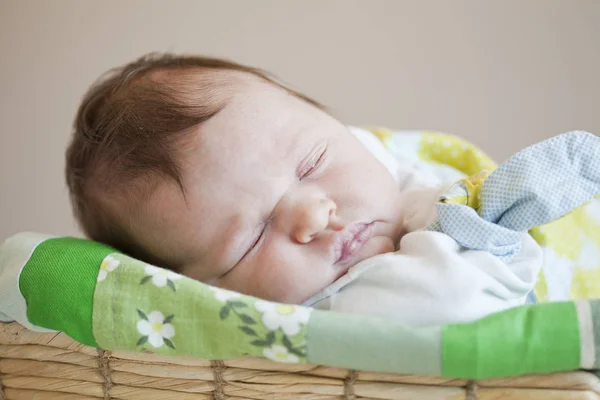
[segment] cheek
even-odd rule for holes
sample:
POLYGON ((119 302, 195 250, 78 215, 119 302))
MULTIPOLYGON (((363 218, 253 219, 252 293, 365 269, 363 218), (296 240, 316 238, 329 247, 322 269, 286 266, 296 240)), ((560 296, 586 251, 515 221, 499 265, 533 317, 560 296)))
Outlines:
POLYGON ((245 266, 244 274, 240 273, 236 279, 246 287, 245 293, 268 300, 289 303, 300 303, 327 286, 332 278, 332 267, 324 262, 322 258, 318 257, 318 252, 312 251, 310 245, 299 246, 291 243, 284 239, 279 240, 272 240, 264 245, 261 252, 253 259, 251 264, 245 266))
POLYGON ((263 293, 268 293, 273 300, 282 301, 295 301, 298 292, 302 292, 308 283, 310 276, 310 251, 309 246, 300 246, 290 243, 286 240, 272 240, 256 260, 257 264, 256 270, 258 276, 261 281, 261 288, 263 293))
POLYGON ((341 213, 355 211, 361 210, 364 212, 381 212, 390 207, 398 200, 399 193, 398 186, 389 172, 375 160, 374 162, 368 162, 360 163, 352 161, 340 166, 336 171, 332 171, 328 184, 331 189, 329 192, 334 196, 339 203, 341 213))
MULTIPOLYGON (((373 197, 389 191, 397 186, 395 180, 386 167, 371 154, 363 145, 358 142, 352 141, 342 148, 337 156, 339 160, 339 165, 336 169, 335 173, 341 177, 343 176, 347 187, 357 191, 357 196, 373 197)), ((337 184, 343 186, 342 182, 337 184)))

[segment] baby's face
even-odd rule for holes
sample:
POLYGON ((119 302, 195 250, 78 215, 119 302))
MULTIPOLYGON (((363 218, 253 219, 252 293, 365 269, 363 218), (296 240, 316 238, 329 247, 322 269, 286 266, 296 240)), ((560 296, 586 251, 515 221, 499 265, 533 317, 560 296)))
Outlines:
POLYGON ((267 83, 251 82, 222 111, 201 126, 190 141, 184 144, 183 169, 185 198, 173 184, 160 188, 152 201, 151 208, 138 231, 155 233, 144 240, 146 247, 159 248, 177 261, 185 275, 218 286, 274 301, 297 303, 305 301, 343 275, 349 268, 365 258, 393 250, 402 230, 400 191, 392 176, 338 121, 315 107, 267 83))

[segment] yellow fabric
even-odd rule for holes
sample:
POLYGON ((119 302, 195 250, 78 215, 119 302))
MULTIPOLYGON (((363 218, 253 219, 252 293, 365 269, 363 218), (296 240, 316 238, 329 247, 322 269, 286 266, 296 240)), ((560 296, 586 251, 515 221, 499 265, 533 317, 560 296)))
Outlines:
POLYGON ((380 127, 376 127, 378 128, 370 128, 369 131, 379 138, 379 140, 383 143, 385 147, 389 149, 393 135, 393 131, 390 130, 386 128, 380 127))
POLYGON ((456 136, 442 133, 424 132, 422 135, 421 146, 419 150, 419 154, 420 158, 426 161, 433 161, 442 164, 448 165, 464 173, 468 176, 476 174, 483 170, 492 171, 497 168, 496 163, 484 153, 474 145, 456 136))

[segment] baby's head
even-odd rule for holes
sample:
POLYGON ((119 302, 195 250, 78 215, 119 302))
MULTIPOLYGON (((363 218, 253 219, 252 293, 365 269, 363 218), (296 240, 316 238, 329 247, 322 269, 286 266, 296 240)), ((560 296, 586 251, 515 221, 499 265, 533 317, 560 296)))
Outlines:
POLYGON ((293 303, 302 302, 343 275, 349 267, 366 258, 392 250, 401 233, 400 191, 392 176, 347 129, 312 100, 277 83, 260 70, 221 60, 190 56, 152 55, 106 73, 86 94, 76 116, 73 139, 67 152, 66 176, 75 214, 83 230, 91 239, 106 243, 144 261, 168 268, 213 285, 272 300, 293 303))

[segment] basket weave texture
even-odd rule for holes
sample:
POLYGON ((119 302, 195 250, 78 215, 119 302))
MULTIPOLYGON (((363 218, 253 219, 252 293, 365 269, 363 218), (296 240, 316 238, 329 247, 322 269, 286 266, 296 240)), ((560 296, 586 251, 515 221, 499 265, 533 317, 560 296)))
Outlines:
POLYGON ((0 400, 48 400, 52 399, 79 400, 105 399, 160 400, 243 399, 276 400, 389 399, 485 399, 536 399, 543 400, 582 399, 600 399, 600 378, 589 372, 581 371, 478 381, 348 370, 308 364, 282 364, 251 358, 220 361, 116 351, 110 352, 81 345, 62 333, 41 333, 30 331, 15 323, 0 323, 0 400))

